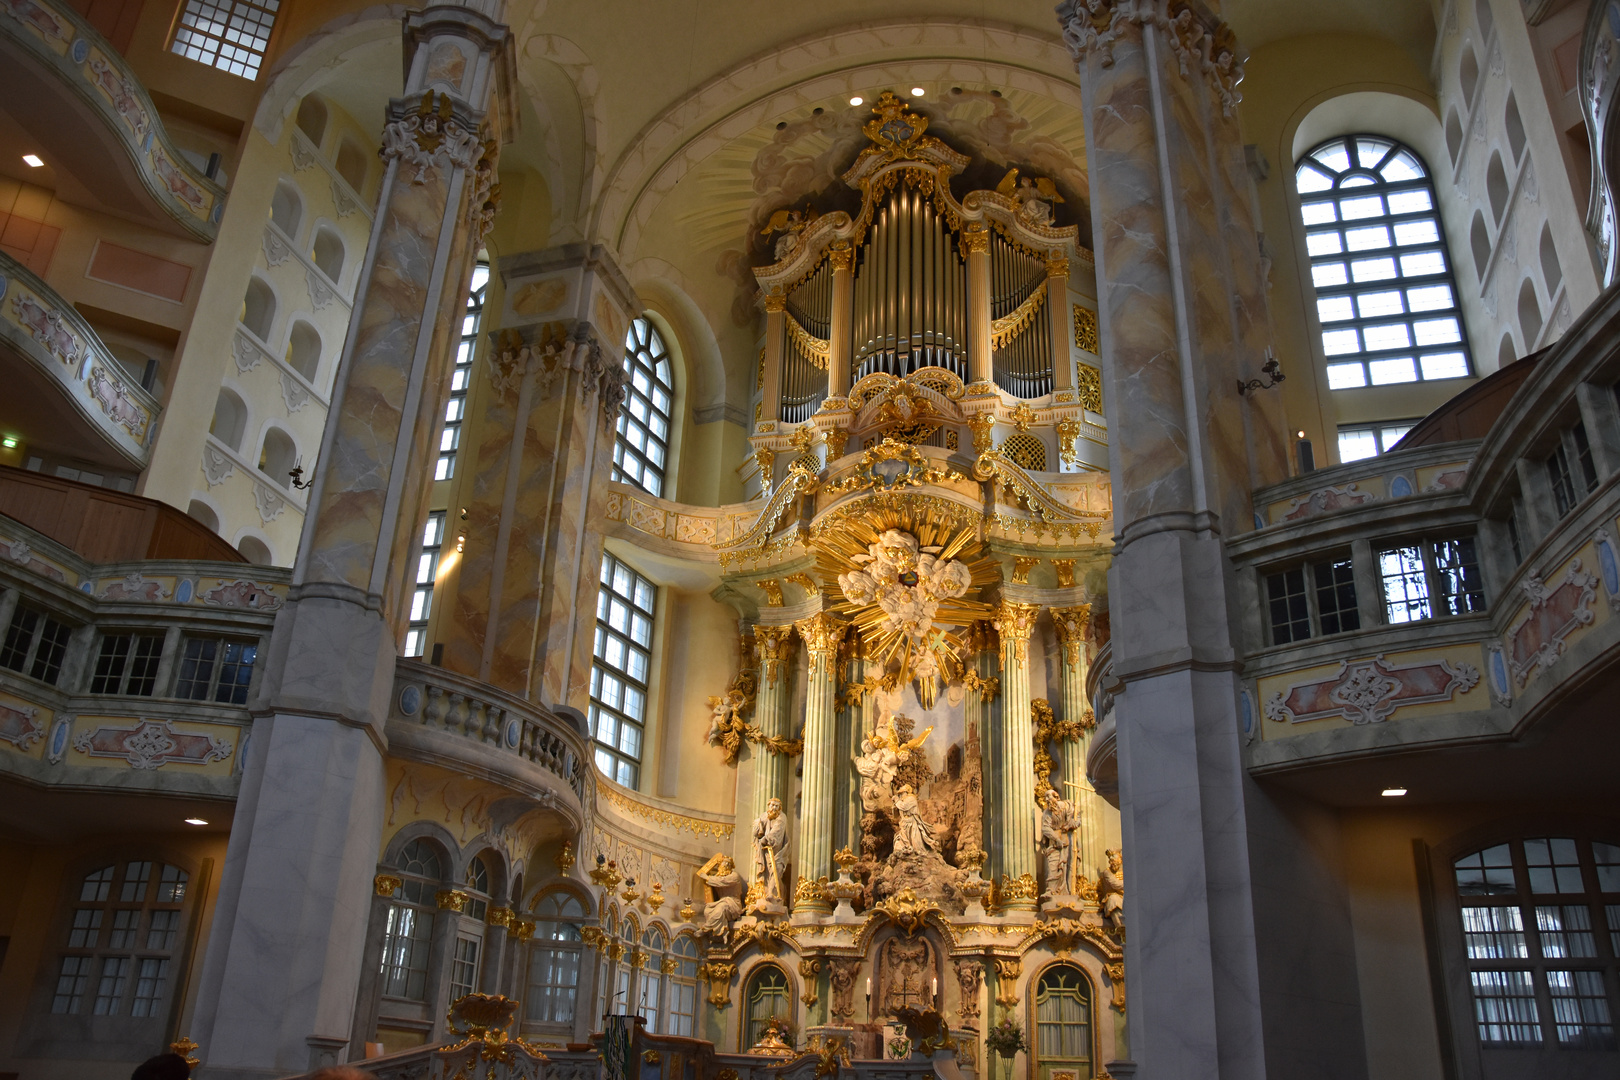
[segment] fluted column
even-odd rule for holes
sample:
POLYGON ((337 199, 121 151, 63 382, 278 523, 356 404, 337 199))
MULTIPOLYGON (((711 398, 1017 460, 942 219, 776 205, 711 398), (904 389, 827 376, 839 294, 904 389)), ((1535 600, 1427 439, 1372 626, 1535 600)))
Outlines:
POLYGON ((1086 763, 1095 722, 1085 697, 1089 666, 1087 652, 1090 633, 1091 605, 1081 604, 1069 607, 1054 607, 1050 611, 1062 655, 1061 681, 1062 697, 1061 780, 1056 784, 1062 797, 1074 802, 1080 813, 1078 873, 1096 880, 1097 868, 1103 855, 1100 843, 1099 817, 1102 803, 1086 773, 1086 763))
POLYGON ((847 624, 825 611, 794 624, 808 651, 806 715, 803 736, 803 772, 797 842, 795 910, 830 911, 824 891, 813 888, 818 879, 832 875, 833 781, 838 652, 847 624))
POLYGON ((436 442, 472 261, 494 211, 496 159, 514 109, 511 34, 501 23, 501 0, 481 0, 476 7, 437 2, 404 16, 405 94, 390 101, 382 136, 384 168, 366 260, 358 282, 286 607, 280 612, 252 709, 256 719, 244 766, 189 1034, 206 1048, 209 1072, 218 1080, 250 1080, 299 1073, 359 1056, 355 1010, 383 827, 385 726, 436 453, 436 442), (452 57, 456 79, 443 74, 452 57))
POLYGON ((994 622, 1000 639, 1002 722, 1005 744, 1001 760, 1001 784, 999 804, 1002 890, 1007 906, 1016 909, 1034 909, 1037 895, 1034 875, 1036 858, 1033 721, 1029 685, 1029 643, 1039 609, 1036 605, 1003 600, 994 622))
POLYGON ((1070 344, 1068 284, 1070 269, 1068 257, 1060 253, 1052 253, 1047 256, 1046 304, 1053 362, 1053 392, 1072 391, 1075 386, 1075 374, 1073 354, 1070 344))
POLYGON ((847 241, 839 241, 845 246, 832 248, 828 256, 832 269, 832 292, 829 337, 828 400, 841 402, 849 395, 852 376, 853 252, 847 241))
POLYGON ((754 431, 774 431, 780 417, 781 385, 785 343, 786 297, 778 290, 764 296, 765 324, 765 351, 761 417, 754 431))
MULTIPOLYGON (((755 724, 767 740, 786 740, 789 728, 788 707, 791 701, 791 675, 793 663, 790 647, 794 632, 792 625, 762 625, 753 628, 760 661, 760 680, 755 707, 755 724)), ((788 756, 768 744, 754 743, 751 748, 754 784, 747 829, 751 829, 754 820, 765 811, 771 798, 782 799, 786 806, 788 767, 788 756)), ((745 832, 744 823, 739 822, 739 833, 745 832)))
POLYGON ((992 321, 990 265, 988 253, 990 234, 983 225, 966 229, 961 234, 961 246, 966 259, 967 297, 967 345, 969 384, 988 384, 992 379, 992 321))
MULTIPOLYGON (((982 811, 974 844, 988 855, 981 872, 987 880, 994 880, 1000 865, 1000 842, 995 830, 1000 818, 999 810, 1001 743, 1000 725, 996 723, 995 704, 999 690, 999 662, 994 628, 988 621, 973 623, 964 636, 967 647, 967 686, 964 701, 964 724, 970 740, 977 739, 979 751, 977 763, 964 760, 964 769, 975 766, 979 771, 982 811)), ((965 846, 959 841, 958 850, 965 846)))

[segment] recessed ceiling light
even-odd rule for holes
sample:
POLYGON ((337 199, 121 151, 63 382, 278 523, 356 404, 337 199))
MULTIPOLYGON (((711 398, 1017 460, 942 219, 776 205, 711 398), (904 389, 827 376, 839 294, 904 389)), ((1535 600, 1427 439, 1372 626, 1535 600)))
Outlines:
POLYGON ((198 817, 189 817, 184 820, 188 824, 196 826, 200 826, 207 825, 209 822, 198 817))
POLYGON ((1403 786, 1391 786, 1382 790, 1381 794, 1385 797, 1398 797, 1407 795, 1407 788, 1403 786))
POLYGON ((23 157, 24 162, 31 167, 41 167, 45 164, 40 157, 34 154, 25 154, 23 157))
POLYGON ((924 88, 920 87, 913 87, 911 90, 911 94, 917 97, 924 96, 925 92, 924 88))
POLYGON ((860 96, 852 96, 850 99, 850 105, 858 107, 864 103, 864 99, 860 96))

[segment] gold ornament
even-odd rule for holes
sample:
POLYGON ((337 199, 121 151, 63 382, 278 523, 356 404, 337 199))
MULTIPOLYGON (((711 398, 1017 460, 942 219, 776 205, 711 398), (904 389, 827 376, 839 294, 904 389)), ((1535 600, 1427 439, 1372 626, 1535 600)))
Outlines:
POLYGON ((1075 583, 1074 574, 1076 560, 1072 558, 1054 558, 1050 560, 1053 565, 1059 588, 1066 588, 1073 587, 1075 583))
POLYGON ((1027 584, 1030 572, 1040 561, 1040 557, 1015 556, 1013 570, 1011 576, 1011 582, 1019 584, 1027 584))
POLYGON ((974 453, 982 455, 992 448, 992 432, 995 422, 995 418, 992 412, 987 411, 974 414, 968 417, 968 423, 972 433, 974 453))
POLYGON ((200 1048, 198 1044, 187 1036, 183 1036, 170 1044, 169 1048, 171 1052, 185 1059, 189 1067, 194 1070, 201 1064, 200 1059, 192 1056, 192 1052, 200 1048))
POLYGON ((910 887, 873 906, 869 919, 881 913, 903 930, 908 936, 913 936, 924 924, 930 911, 937 911, 939 905, 931 900, 918 897, 910 887))
POLYGON ((567 876, 575 864, 576 859, 572 841, 565 840, 562 847, 554 858, 554 862, 558 869, 560 875, 567 876))
POLYGON ((1076 441, 1082 430, 1080 422, 1072 417, 1065 417, 1056 424, 1055 428, 1059 438, 1060 457, 1063 463, 1072 467, 1079 465, 1079 459, 1076 441))
POLYGON ((441 910, 447 910, 459 913, 463 911, 471 898, 468 894, 457 890, 442 890, 435 893, 436 906, 441 910))
POLYGON ((402 880, 396 876, 384 874, 378 874, 374 880, 374 888, 376 895, 386 897, 391 896, 402 887, 402 880))

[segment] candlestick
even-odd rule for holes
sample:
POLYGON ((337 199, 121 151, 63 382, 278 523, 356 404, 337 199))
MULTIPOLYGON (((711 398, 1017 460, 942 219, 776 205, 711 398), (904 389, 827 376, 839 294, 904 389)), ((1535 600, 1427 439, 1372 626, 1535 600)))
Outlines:
POLYGON ((931 981, 931 1001, 937 1002, 938 988, 938 980, 936 975, 931 981))

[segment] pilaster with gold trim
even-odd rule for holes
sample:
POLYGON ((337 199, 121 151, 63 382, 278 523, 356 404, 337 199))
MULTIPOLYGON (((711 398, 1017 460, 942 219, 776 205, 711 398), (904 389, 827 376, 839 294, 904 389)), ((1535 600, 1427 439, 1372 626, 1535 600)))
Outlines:
POLYGON ((801 788, 796 867, 801 883, 795 902, 795 911, 830 911, 824 889, 817 887, 820 879, 831 875, 833 800, 834 739, 836 728, 837 667, 840 644, 848 624, 824 611, 794 624, 808 654, 806 714, 804 730, 803 777, 801 788))
POLYGON ((755 723, 766 742, 751 742, 754 787, 748 822, 739 822, 737 833, 740 837, 748 833, 757 817, 764 813, 770 798, 780 798, 786 804, 789 759, 785 753, 773 748, 770 740, 786 740, 788 733, 788 708, 791 701, 792 649, 794 626, 759 624, 753 630, 760 661, 760 679, 755 708, 755 723))
POLYGON ((969 386, 987 386, 992 381, 992 316, 989 247, 990 234, 986 226, 978 225, 965 228, 960 235, 960 246, 965 255, 968 305, 967 319, 969 386))
MULTIPOLYGON (((1018 884, 1028 875, 1030 886, 1034 881, 1036 851, 1033 722, 1029 685, 1029 645, 1039 611, 1038 605, 1003 600, 993 621, 1000 640, 1002 726, 1006 745, 1001 764, 1000 819, 1000 874, 1018 884)), ((1014 908, 1034 908, 1033 887, 1013 891, 1008 906, 1014 908)))
POLYGON ((1095 720, 1086 697, 1091 629, 1091 604, 1051 608, 1050 613, 1061 652, 1062 719, 1060 745, 1061 779, 1055 782, 1063 797, 1075 803, 1081 815, 1078 873, 1095 879, 1099 862, 1103 857, 1099 826, 1102 803, 1086 773, 1086 764, 1095 720))

